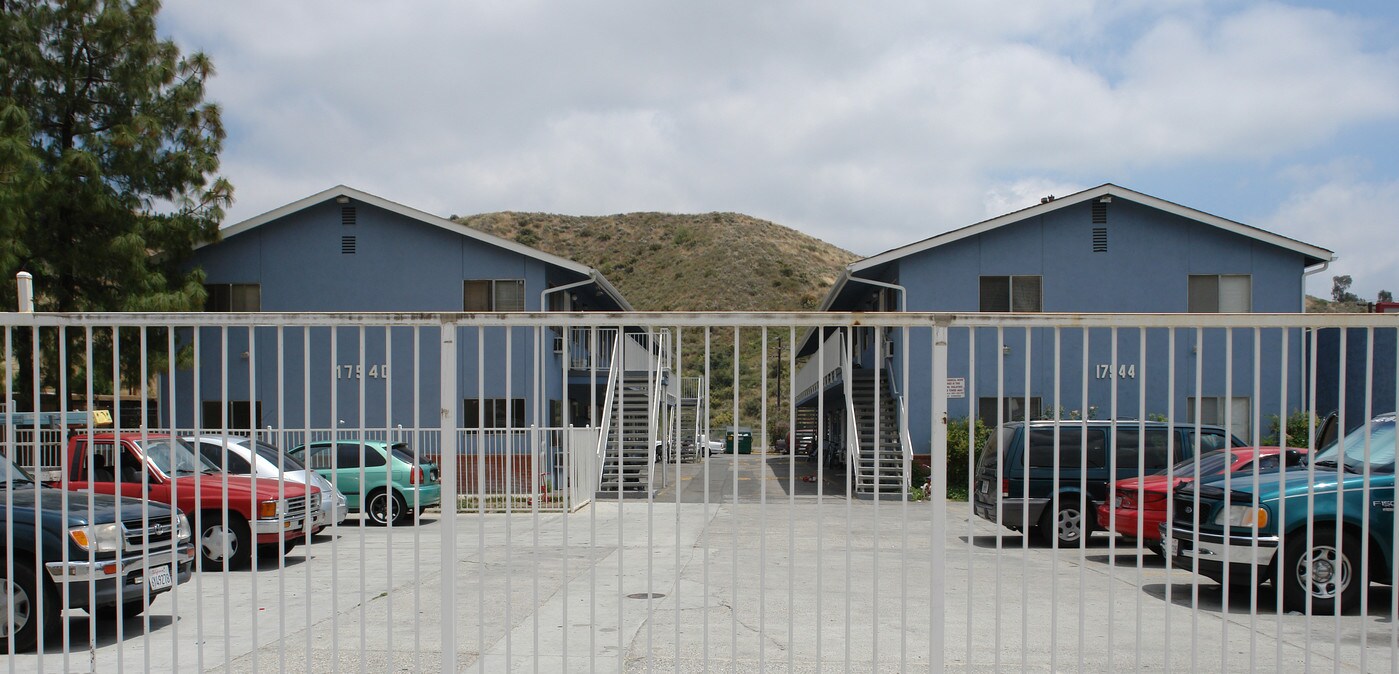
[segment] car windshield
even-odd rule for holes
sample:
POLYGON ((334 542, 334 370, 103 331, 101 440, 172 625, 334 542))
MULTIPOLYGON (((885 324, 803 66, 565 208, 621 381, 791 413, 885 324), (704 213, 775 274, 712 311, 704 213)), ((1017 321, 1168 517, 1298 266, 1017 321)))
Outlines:
POLYGON ((5 484, 26 484, 32 482, 28 474, 21 469, 4 456, 0 456, 0 488, 4 488, 5 484))
MULTIPOLYGON (((1232 453, 1217 451, 1200 455, 1199 460, 1199 467, 1200 473, 1206 476, 1221 475, 1232 462, 1232 453)), ((1194 479, 1196 475, 1196 462, 1193 457, 1182 461, 1175 465, 1170 471, 1171 477, 1194 479)))
POLYGON ((280 451, 276 447, 261 441, 254 441, 254 447, 258 456, 276 466, 281 466, 285 472, 305 471, 305 467, 300 461, 280 451))
POLYGON ((1368 428, 1369 467, 1371 471, 1381 473, 1392 473, 1394 469, 1396 445, 1395 415, 1388 415, 1374 418, 1369 424, 1357 428, 1338 440, 1329 444, 1317 454, 1314 464, 1320 467, 1339 467, 1350 472, 1365 472, 1368 428))
POLYGON ((181 439, 153 439, 139 444, 143 453, 154 466, 167 476, 175 477, 203 472, 219 472, 218 467, 194 451, 190 445, 182 440, 181 439))

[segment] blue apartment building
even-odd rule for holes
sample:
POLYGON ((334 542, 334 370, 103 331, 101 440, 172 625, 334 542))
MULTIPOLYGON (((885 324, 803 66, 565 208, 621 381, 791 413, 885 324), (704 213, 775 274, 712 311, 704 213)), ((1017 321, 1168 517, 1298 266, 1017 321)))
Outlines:
MULTIPOLYGON (((1332 251, 1109 183, 931 237, 855 262, 846 268, 823 301, 822 311, 892 311, 904 306, 911 312, 1295 313, 1303 311, 1306 275, 1322 271, 1333 257, 1332 251)), ((1269 431, 1253 420, 1301 407, 1306 383, 1302 375, 1304 335, 1288 334, 1286 369, 1282 366, 1282 331, 1206 330, 1198 342, 1193 331, 1176 330, 1173 374, 1166 330, 1119 329, 1115 360, 1110 329, 1088 330, 1088 357, 1083 354, 1084 330, 1061 330, 1058 357, 1062 375, 1057 391, 1054 380, 1055 347, 1053 329, 952 330, 949 349, 949 412, 952 418, 974 415, 988 422, 1040 417, 1058 412, 1108 419, 1162 418, 1171 409, 1180 420, 1198 415, 1203 423, 1226 423, 1243 439, 1269 431), (1233 376, 1226 391, 1226 351, 1232 351, 1233 376), (1264 363, 1255 392, 1254 351, 1264 363), (1200 391, 1194 387, 1197 361, 1203 375, 1200 391), (1090 375, 1086 392, 1081 383, 1086 363, 1090 375)), ((902 399, 908 411, 907 428, 914 453, 930 452, 930 331, 856 329, 847 346, 829 331, 808 334, 798 354, 814 355, 821 340, 839 354, 849 349, 856 396, 878 370, 883 398, 902 399), (910 382, 902 381, 906 339, 910 382)), ((798 384, 799 404, 810 407, 823 398, 828 436, 847 427, 840 419, 855 412, 845 397, 840 359, 827 356, 824 366, 812 359, 798 384)))
MULTIPOLYGON (((592 352, 593 336, 562 328, 494 327, 458 331, 456 372, 442 372, 438 330, 386 327, 200 328, 197 369, 180 369, 175 376, 175 403, 162 410, 162 422, 177 428, 264 428, 327 429, 435 427, 440 421, 440 376, 456 376, 462 399, 455 401, 461 428, 521 428, 595 422, 587 407, 606 376, 604 356, 611 344, 592 352)), ((209 311, 262 312, 527 312, 564 312, 630 311, 627 302, 598 270, 349 187, 337 186, 223 229, 221 240, 196 249, 192 265, 205 270, 209 311)))

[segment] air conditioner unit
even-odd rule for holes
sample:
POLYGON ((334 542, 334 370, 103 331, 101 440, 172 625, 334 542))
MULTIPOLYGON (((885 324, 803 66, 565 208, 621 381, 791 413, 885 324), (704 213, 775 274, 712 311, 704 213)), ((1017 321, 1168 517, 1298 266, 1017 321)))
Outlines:
POLYGON ((884 354, 883 354, 885 358, 892 358, 894 353, 894 346, 892 341, 886 340, 883 342, 884 348, 884 354))

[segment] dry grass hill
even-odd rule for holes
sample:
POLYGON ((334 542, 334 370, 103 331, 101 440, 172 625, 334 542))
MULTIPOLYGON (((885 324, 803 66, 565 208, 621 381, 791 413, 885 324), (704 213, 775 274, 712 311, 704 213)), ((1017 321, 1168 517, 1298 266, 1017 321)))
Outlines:
POLYGON ((462 224, 597 268, 619 289, 637 311, 783 311, 816 309, 843 266, 857 259, 856 255, 781 225, 736 213, 679 214, 637 213, 602 216, 569 216, 535 213, 501 212, 454 218, 462 224))

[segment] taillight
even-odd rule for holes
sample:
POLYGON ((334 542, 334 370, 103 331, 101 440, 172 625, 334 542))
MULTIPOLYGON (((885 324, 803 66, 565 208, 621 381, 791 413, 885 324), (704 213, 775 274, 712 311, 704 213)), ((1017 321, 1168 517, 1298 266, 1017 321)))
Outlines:
POLYGON ((1010 497, 1010 479, 1003 479, 1001 483, 1001 493, 1002 497, 1010 497))
POLYGON ((410 471, 409 480, 410 484, 420 484, 424 482, 423 470, 418 466, 413 466, 410 471))
POLYGON ((1142 493, 1142 503, 1157 503, 1166 501, 1167 497, 1166 492, 1149 491, 1142 493))

